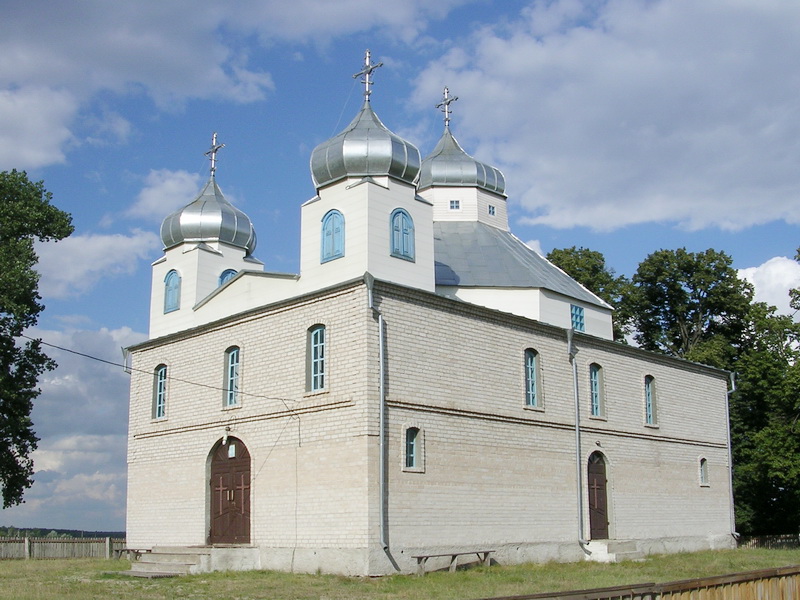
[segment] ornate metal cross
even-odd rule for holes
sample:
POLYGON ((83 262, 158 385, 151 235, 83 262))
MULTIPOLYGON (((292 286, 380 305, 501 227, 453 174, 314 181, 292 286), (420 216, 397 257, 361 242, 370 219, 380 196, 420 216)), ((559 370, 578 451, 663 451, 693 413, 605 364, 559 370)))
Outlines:
POLYGON ((458 96, 449 97, 449 88, 445 86, 443 93, 443 101, 435 106, 440 109, 441 109, 445 116, 444 120, 445 124, 445 127, 449 127, 450 117, 450 104, 455 101, 458 100, 458 96))
POLYGON ((212 136, 212 143, 211 148, 203 155, 210 157, 211 165, 210 172, 212 176, 215 174, 216 168, 216 155, 219 150, 225 146, 225 144, 217 144, 217 134, 215 131, 212 136))
POLYGON ((365 85, 365 90, 364 94, 367 101, 369 101, 369 97, 371 93, 371 85, 373 85, 371 78, 371 73, 384 64, 382 62, 375 64, 371 64, 371 54, 368 48, 365 53, 365 67, 357 73, 353 75, 353 79, 363 75, 362 83, 365 85))

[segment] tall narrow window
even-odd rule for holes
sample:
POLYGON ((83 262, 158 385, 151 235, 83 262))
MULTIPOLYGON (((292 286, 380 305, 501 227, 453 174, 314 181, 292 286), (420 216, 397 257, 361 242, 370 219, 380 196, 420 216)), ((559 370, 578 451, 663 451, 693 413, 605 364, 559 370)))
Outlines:
POLYGON ((405 467, 411 469, 419 467, 419 453, 418 440, 420 430, 415 427, 410 427, 406 429, 405 444, 405 467))
POLYGON ((571 305, 571 327, 576 331, 585 331, 584 308, 580 306, 575 305, 571 305))
POLYGON ((699 461, 699 470, 700 486, 709 486, 709 479, 708 464, 707 459, 703 457, 699 461))
POLYGON ((391 255, 400 258, 411 261, 415 260, 414 237, 414 225, 411 217, 404 209, 397 209, 392 213, 391 220, 391 255))
POLYGON ((167 366, 162 364, 157 367, 154 372, 153 405, 152 403, 152 418, 159 419, 166 417, 167 366))
POLYGON ((344 256, 345 240, 344 218, 341 212, 337 210, 331 210, 322 218, 321 262, 325 262, 339 258, 344 256))
POLYGON ((541 408, 541 402, 539 368, 539 354, 534 350, 529 348, 525 350, 525 361, 524 365, 525 371, 525 405, 529 407, 541 408))
POLYGON ((220 286, 225 283, 229 280, 233 278, 237 273, 237 271, 233 269, 227 269, 222 272, 219 278, 219 282, 218 282, 220 286))
POLYGON ((324 390, 326 385, 325 343, 325 326, 321 325, 317 325, 308 330, 307 377, 307 390, 312 392, 324 390))
POLYGON ((231 407, 239 405, 239 378, 240 356, 240 351, 239 347, 234 346, 225 351, 225 370, 224 393, 224 407, 231 407))
POLYGON ((590 382, 591 416, 596 417, 600 417, 604 416, 605 411, 603 393, 602 367, 596 363, 592 363, 589 368, 590 382))
POLYGON ((180 307, 180 296, 181 278, 177 271, 172 270, 167 273, 165 280, 164 313, 166 313, 178 310, 180 307))
POLYGON ((657 425, 657 402, 655 381, 653 376, 647 375, 644 380, 645 386, 645 423, 648 425, 657 425))

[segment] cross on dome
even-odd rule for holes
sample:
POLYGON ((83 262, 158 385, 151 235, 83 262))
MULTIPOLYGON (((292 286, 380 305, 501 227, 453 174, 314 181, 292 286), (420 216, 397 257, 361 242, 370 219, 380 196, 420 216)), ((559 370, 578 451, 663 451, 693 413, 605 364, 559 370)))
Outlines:
POLYGON ((217 144, 217 134, 215 131, 212 136, 212 143, 211 148, 203 154, 209 157, 211 162, 210 173, 213 178, 216 170, 216 156, 217 152, 225 146, 225 144, 217 144))
POLYGON ((435 106, 440 109, 444 113, 445 117, 444 116, 445 127, 449 127, 450 117, 450 104, 455 101, 459 99, 457 96, 449 97, 449 88, 445 86, 443 93, 443 101, 435 106))
POLYGON ((373 83, 370 77, 373 71, 384 65, 382 62, 375 64, 371 64, 371 54, 368 48, 365 53, 365 59, 364 68, 353 76, 353 79, 363 75, 362 82, 365 86, 365 90, 364 95, 367 102, 369 101, 369 97, 371 93, 371 86, 373 83))

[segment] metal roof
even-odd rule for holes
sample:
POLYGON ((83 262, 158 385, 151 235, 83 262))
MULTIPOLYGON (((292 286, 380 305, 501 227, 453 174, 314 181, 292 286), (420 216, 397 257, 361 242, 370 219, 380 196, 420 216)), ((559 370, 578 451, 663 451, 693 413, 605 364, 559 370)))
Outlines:
POLYGON ((543 288, 588 303, 606 308, 610 306, 546 259, 528 247, 511 233, 480 222, 468 221, 434 222, 434 242, 436 286, 519 288, 543 288))
POLYGON ((387 129, 372 109, 367 99, 358 114, 345 130, 319 145, 312 152, 310 164, 313 179, 317 188, 324 186, 349 176, 389 176, 413 184, 417 177, 420 167, 420 154, 416 147, 387 129))
POLYGON ((248 216, 228 202, 212 176, 198 197, 186 206, 166 217, 161 225, 161 237, 166 250, 183 242, 224 242, 246 250, 247 255, 251 255, 256 246, 256 236, 254 228, 248 216))
POLYGON ((419 182, 419 189, 423 190, 436 185, 466 187, 478 187, 497 194, 504 194, 505 188, 505 180, 501 170, 476 160, 467 154, 461 147, 450 131, 449 127, 445 127, 445 131, 431 154, 422 161, 419 182))

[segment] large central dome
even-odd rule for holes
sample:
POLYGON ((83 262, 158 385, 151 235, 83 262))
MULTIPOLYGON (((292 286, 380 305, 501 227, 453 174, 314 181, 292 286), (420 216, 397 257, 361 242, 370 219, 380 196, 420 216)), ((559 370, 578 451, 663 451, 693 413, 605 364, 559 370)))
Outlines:
POLYGON ((368 101, 366 101, 356 117, 344 131, 319 145, 313 150, 310 163, 312 176, 317 189, 348 177, 389 176, 410 184, 415 183, 420 167, 420 155, 418 149, 386 128, 372 109, 368 101))

